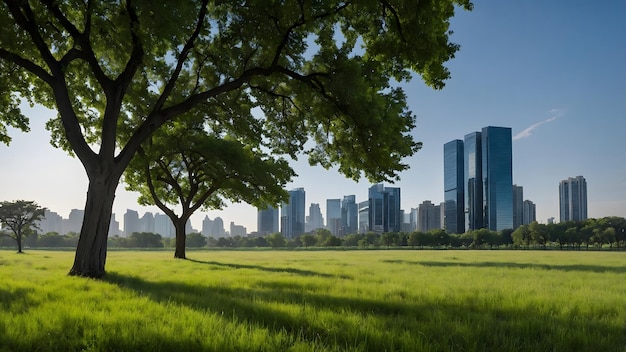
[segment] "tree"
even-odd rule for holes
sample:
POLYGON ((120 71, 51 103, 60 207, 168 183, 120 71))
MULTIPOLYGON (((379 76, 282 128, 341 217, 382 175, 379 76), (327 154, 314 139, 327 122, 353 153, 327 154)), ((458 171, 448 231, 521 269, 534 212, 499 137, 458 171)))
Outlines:
POLYGON ((283 234, 279 232, 266 236, 266 240, 269 245, 273 248, 285 247, 287 243, 287 242, 283 234))
POLYGON ((203 127, 203 120, 192 121, 182 119, 156 132, 151 139, 142 145, 137 156, 131 162, 125 173, 126 189, 140 192, 139 205, 155 205, 167 215, 174 225, 176 235, 175 258, 185 259, 186 225, 191 215, 198 209, 222 209, 226 201, 237 202, 242 201, 261 207, 269 204, 275 205, 289 198, 284 186, 295 174, 283 158, 274 159, 259 150, 255 150, 228 136, 221 137, 206 131, 203 127), (173 206, 178 206, 178 213, 173 206))
POLYGON ((164 246, 163 244, 161 235, 159 234, 147 232, 134 232, 127 238, 127 246, 133 248, 160 248, 164 246))
POLYGON ((306 154, 310 162, 328 168, 336 164, 341 173, 356 180, 364 176, 373 182, 398 179, 398 173, 408 167, 402 160, 422 147, 411 135, 416 119, 407 107, 404 91, 390 83, 409 81, 413 70, 430 86, 439 89, 451 75, 444 65, 460 47, 449 41, 449 20, 458 4, 469 11, 473 5, 468 0, 414 1, 286 1, 271 7, 266 1, 226 2, 192 1, 181 3, 139 0, 105 2, 93 1, 26 1, 4 0, 0 6, 0 22, 4 30, 0 39, 0 86, 4 94, 0 99, 0 140, 8 144, 7 125, 28 131, 28 120, 18 108, 22 100, 57 110, 58 115, 47 123, 54 144, 79 158, 89 179, 84 218, 71 275, 99 277, 105 274, 107 236, 115 192, 121 176, 138 149, 160 126, 183 115, 206 116, 208 128, 245 137, 270 149, 272 153, 291 155, 306 154), (224 120, 212 117, 211 111, 237 109, 237 113, 224 120))
POLYGON ((310 246, 314 246, 317 242, 317 238, 312 234, 304 234, 300 236, 300 241, 305 248, 307 248, 310 246))
POLYGON ((530 233, 529 226, 527 225, 520 225, 511 235, 514 245, 518 247, 524 245, 528 248, 530 244, 531 235, 530 233))
POLYGON ((204 247, 207 245, 207 241, 205 237, 199 233, 191 233, 186 236, 186 245, 191 248, 191 247, 196 248, 204 247))
POLYGON ((8 228, 9 232, 4 235, 10 237, 16 241, 18 249, 18 253, 22 253, 22 241, 24 237, 37 227, 36 223, 44 217, 46 209, 39 206, 33 201, 17 200, 12 202, 6 201, 0 202, 0 224, 2 228, 8 228))

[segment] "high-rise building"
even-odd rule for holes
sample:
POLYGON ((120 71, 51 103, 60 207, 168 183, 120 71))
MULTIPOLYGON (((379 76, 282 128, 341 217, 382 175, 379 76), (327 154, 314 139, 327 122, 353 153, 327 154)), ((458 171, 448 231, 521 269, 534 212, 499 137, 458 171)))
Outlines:
POLYGON ((140 232, 154 233, 155 231, 155 226, 154 215, 150 212, 146 212, 139 220, 139 224, 140 232))
POLYGON ((341 205, 341 209, 342 227, 340 235, 355 234, 358 230, 358 208, 355 195, 348 195, 343 198, 341 205))
POLYGON ((324 228, 324 219, 322 215, 320 207, 318 203, 311 203, 309 209, 309 215, 306 217, 305 232, 309 232, 313 231, 317 229, 324 228))
POLYGON ((535 221, 536 221, 536 207, 534 203, 532 201, 528 200, 524 200, 523 205, 523 218, 522 223, 523 225, 527 225, 535 221))
POLYGON ((292 239, 304 233, 305 219, 305 193, 304 188, 296 188, 296 189, 289 191, 289 199, 288 203, 283 203, 281 210, 281 233, 287 238, 292 239))
POLYGON ((230 236, 232 237, 236 236, 245 237, 247 236, 247 228, 241 225, 237 225, 233 222, 231 220, 230 225, 230 236))
POLYGON ((365 233, 370 230, 369 229, 369 200, 367 200, 358 203, 359 225, 359 230, 358 228, 359 233, 365 233))
POLYGON ((63 218, 57 213, 46 209, 44 212, 44 216, 37 223, 38 226, 42 234, 45 234, 51 232, 55 232, 60 235, 64 235, 62 226, 63 222, 63 218))
POLYGON ((454 140, 444 144, 444 199, 445 203, 444 212, 444 227, 448 233, 463 233, 465 230, 465 220, 464 181, 464 150, 463 141, 459 140, 454 140))
POLYGON ((341 228, 341 199, 327 199, 326 204, 326 221, 327 225, 326 228, 334 235, 338 235, 341 228))
POLYGON ((513 229, 516 229, 523 224, 524 213, 523 186, 512 185, 513 192, 512 196, 513 208, 513 229))
POLYGON ((401 231, 402 217, 402 213, 400 207, 400 188, 390 187, 386 187, 382 184, 377 184, 370 187, 368 196, 369 204, 369 231, 380 232, 397 232, 401 231))
POLYGON ((71 209, 69 214, 68 219, 63 219, 62 221, 63 235, 71 232, 76 233, 80 233, 83 221, 84 215, 84 210, 80 209, 71 209))
POLYGON ((171 238, 175 237, 175 230, 174 225, 171 220, 168 216, 164 214, 156 213, 154 216, 154 232, 161 235, 162 237, 171 238))
POLYGON ((560 222, 571 221, 581 221, 587 219, 587 186, 585 178, 582 176, 578 176, 574 178, 569 178, 560 182, 559 189, 560 221, 560 222))
POLYGON ((411 208, 409 215, 410 232, 415 231, 418 229, 418 223, 419 219, 418 212, 418 208, 411 208))
POLYGON ((269 206, 265 209, 258 209, 257 218, 257 232, 264 236, 270 234, 279 232, 279 209, 269 206))
POLYGON ((131 235, 132 233, 137 232, 141 232, 140 228, 138 212, 134 210, 128 209, 124 215, 124 235, 127 237, 131 235))
POLYGON ((479 229, 483 227, 483 201, 482 178, 482 157, 481 132, 474 132, 464 136, 464 190, 465 212, 466 219, 465 222, 465 230, 471 230, 479 229))
POLYGON ((489 126, 482 129, 481 137, 482 157, 483 210, 483 226, 488 229, 494 231, 499 231, 513 228, 512 171, 512 139, 511 128, 489 126))
POLYGON ((426 232, 433 229, 437 229, 441 228, 441 216, 440 205, 434 205, 431 201, 427 200, 418 206, 418 231, 426 232))

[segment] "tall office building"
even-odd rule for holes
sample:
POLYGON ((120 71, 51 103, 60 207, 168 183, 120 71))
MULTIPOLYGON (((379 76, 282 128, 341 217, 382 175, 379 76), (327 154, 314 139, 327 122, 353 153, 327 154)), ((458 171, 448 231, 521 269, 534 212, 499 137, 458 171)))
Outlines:
POLYGON ((523 218, 522 223, 523 225, 527 225, 535 221, 536 221, 536 207, 534 203, 532 201, 528 200, 524 200, 523 205, 523 218))
POLYGON ((334 235, 338 235, 341 227, 341 199, 327 199, 326 204, 326 228, 334 235))
POLYGON ((343 198, 341 205, 341 210, 342 226, 341 235, 353 234, 357 233, 358 229, 358 208, 355 195, 348 195, 343 198))
POLYGON ((129 237, 132 233, 137 232, 141 232, 140 229, 139 219, 138 212, 134 210, 128 209, 124 215, 124 236, 129 237))
POLYGON ((466 219, 465 224, 466 230, 473 230, 483 228, 483 201, 482 178, 482 157, 481 132, 474 132, 464 136, 464 190, 465 212, 466 219))
POLYGON ((513 192, 512 196, 513 208, 513 229, 516 229, 523 224, 524 212, 523 187, 521 186, 513 185, 513 192))
POLYGON ((305 193, 304 188, 296 188, 296 189, 289 191, 289 202, 282 205, 281 210, 281 233, 287 238, 291 239, 301 235, 304 233, 305 219, 305 193))
POLYGON ((427 200, 418 206, 418 231, 426 232, 433 229, 437 229, 441 228, 441 221, 440 223, 441 216, 440 205, 436 205, 427 200))
POLYGON ((324 219, 322 215, 320 207, 318 203, 311 203, 309 209, 309 215, 306 217, 305 232, 309 232, 313 231, 317 229, 324 228, 324 219))
POLYGON ((483 204, 484 211, 483 226, 488 229, 494 231, 499 231, 513 228, 512 171, 512 139, 511 128, 490 126, 482 129, 481 139, 482 153, 483 204))
POLYGON ((581 221, 587 219, 587 186, 585 178, 582 176, 578 176, 574 178, 569 178, 560 182, 559 189, 560 221, 560 222, 571 221, 581 221))
MULTIPOLYGON (((168 216, 164 214, 156 213, 154 216, 154 232, 162 236, 167 238, 171 238, 175 237, 175 230, 174 225, 171 220, 168 216)), ((203 233, 203 235, 208 236, 203 233)), ((209 217, 204 217, 207 218, 209 217)))
POLYGON ((358 220, 359 226, 358 232, 361 233, 365 233, 370 230, 369 229, 369 200, 367 200, 358 203, 358 212, 359 216, 358 220))
POLYGON ((397 232, 401 231, 402 217, 402 213, 400 207, 400 188, 390 187, 386 187, 382 184, 377 184, 370 187, 368 196, 369 204, 369 231, 380 232, 397 232))
POLYGON ((465 231, 464 172, 464 150, 463 141, 459 140, 454 140, 444 144, 444 200, 445 204, 444 211, 444 227, 448 233, 462 233, 465 231))
POLYGON ((279 209, 269 206, 265 209, 258 209, 257 218, 257 232, 263 235, 267 235, 279 232, 279 209))

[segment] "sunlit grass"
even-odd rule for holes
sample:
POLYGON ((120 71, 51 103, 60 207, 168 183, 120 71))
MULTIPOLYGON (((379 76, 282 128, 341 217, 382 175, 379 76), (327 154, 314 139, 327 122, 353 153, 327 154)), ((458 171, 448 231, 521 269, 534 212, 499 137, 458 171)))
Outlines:
POLYGON ((173 260, 170 251, 113 251, 108 254, 107 274, 102 281, 67 276, 74 253, 32 250, 23 255, 0 250, 0 350, 15 351, 120 350, 171 351, 193 350, 226 351, 624 351, 626 337, 626 253, 597 252, 478 251, 188 251, 189 260, 173 260))

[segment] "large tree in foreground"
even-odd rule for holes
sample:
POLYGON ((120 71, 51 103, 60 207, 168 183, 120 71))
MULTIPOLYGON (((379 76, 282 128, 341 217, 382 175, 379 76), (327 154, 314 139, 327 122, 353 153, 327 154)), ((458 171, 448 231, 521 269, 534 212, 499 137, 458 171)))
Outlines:
POLYGON ((18 249, 18 253, 22 253, 22 240, 24 235, 30 233, 33 229, 37 227, 37 222, 43 218, 45 213, 46 208, 41 207, 32 201, 17 200, 12 202, 6 201, 0 202, 0 229, 6 228, 10 231, 7 235, 16 241, 18 249))
POLYGON ((191 215, 198 209, 222 209, 226 201, 237 202, 242 201, 260 207, 277 204, 287 199, 287 193, 284 189, 285 184, 295 175, 285 160, 281 158, 275 159, 259 150, 244 144, 228 135, 219 135, 210 131, 203 125, 182 119, 162 127, 150 140, 143 144, 138 153, 127 168, 124 179, 128 190, 140 192, 138 202, 143 205, 155 205, 169 217, 175 228, 175 258, 186 259, 186 225, 191 215))
POLYGON ((100 1, 84 0, 3 0, 0 7, 0 138, 7 143, 6 124, 26 130, 29 122, 18 107, 23 100, 57 110, 59 115, 48 122, 53 144, 72 153, 81 160, 89 180, 83 224, 71 274, 98 277, 105 273, 107 235, 116 188, 126 167, 138 149, 161 125, 182 115, 220 117, 206 122, 234 136, 247 135, 275 154, 307 154, 311 163, 328 167, 337 165, 340 172, 354 180, 365 176, 371 181, 393 180, 408 166, 401 161, 421 148, 410 134, 415 118, 407 107, 403 91, 390 83, 407 81, 415 71, 432 87, 441 88, 450 74, 443 64, 453 57, 459 46, 449 42, 449 20, 458 4, 469 10, 469 0, 380 0, 338 1, 334 0, 240 1, 164 1, 142 0, 100 1), (209 109, 231 110, 235 106, 246 113, 213 115, 209 109))

